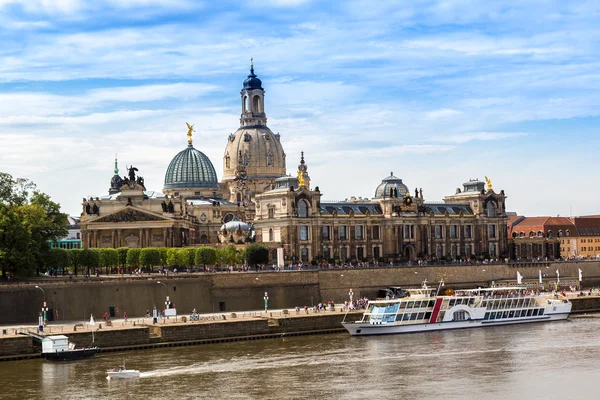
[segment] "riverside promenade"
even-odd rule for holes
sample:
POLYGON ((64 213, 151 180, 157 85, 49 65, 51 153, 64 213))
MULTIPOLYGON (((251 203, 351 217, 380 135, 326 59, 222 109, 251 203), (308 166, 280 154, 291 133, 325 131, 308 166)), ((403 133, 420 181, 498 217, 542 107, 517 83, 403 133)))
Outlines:
POLYGON ((90 325, 89 321, 73 321, 49 324, 40 333, 37 326, 27 325, 10 325, 0 326, 0 361, 6 361, 41 357, 40 344, 36 337, 50 335, 65 335, 78 347, 92 345, 92 330, 94 339, 93 344, 100 347, 101 352, 133 350, 223 342, 277 338, 292 336, 343 332, 341 321, 353 321, 361 318, 362 310, 352 310, 348 312, 338 305, 334 309, 317 311, 312 308, 296 310, 279 309, 279 310, 200 314, 197 320, 190 319, 190 314, 167 318, 159 318, 155 325, 152 318, 133 318, 112 320, 108 323, 101 319, 90 325))

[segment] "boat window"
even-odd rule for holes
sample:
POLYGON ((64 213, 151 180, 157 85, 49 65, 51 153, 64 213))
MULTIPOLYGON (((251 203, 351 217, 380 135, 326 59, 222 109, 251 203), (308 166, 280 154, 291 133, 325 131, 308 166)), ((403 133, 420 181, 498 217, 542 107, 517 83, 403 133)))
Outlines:
POLYGON ((533 310, 533 314, 531 315, 536 316, 538 315, 538 309, 533 309, 532 312, 533 310))
POLYGON ((418 312, 417 320, 421 320, 425 318, 424 317, 425 313, 424 312, 420 312, 419 314, 418 312))
POLYGON ((514 311, 510 311, 509 314, 509 318, 513 318, 514 316, 514 311))
POLYGON ((413 308, 414 304, 414 302, 413 301, 409 301, 408 303, 407 301, 407 309, 412 308, 413 308))
POLYGON ((544 315, 544 309, 542 308, 540 309, 539 310, 539 315, 544 315))
POLYGON ((404 321, 408 321, 410 318, 410 313, 405 313, 403 316, 402 320, 404 321))
POLYGON ((486 312, 484 316, 484 320, 488 320, 490 316, 490 313, 488 312, 486 312))
POLYGON ((417 316, 417 313, 411 313, 410 315, 410 319, 411 321, 416 320, 417 316))
POLYGON ((507 318, 508 316, 508 311, 504 311, 503 314, 503 318, 507 318))
POLYGON ((435 305, 435 301, 433 300, 432 299, 429 303, 429 307, 434 307, 435 305))
POLYGON ((490 319, 493 320, 496 318, 496 314, 495 312, 491 312, 490 315, 490 319))
POLYGON ((449 307, 453 307, 454 306, 456 301, 455 299, 451 299, 449 302, 449 307))
POLYGON ((532 316, 532 310, 530 309, 527 310, 527 316, 529 316, 527 317, 532 316))
POLYGON ((425 318, 426 320, 430 320, 431 318, 432 313, 430 312, 426 312, 425 314, 425 318))

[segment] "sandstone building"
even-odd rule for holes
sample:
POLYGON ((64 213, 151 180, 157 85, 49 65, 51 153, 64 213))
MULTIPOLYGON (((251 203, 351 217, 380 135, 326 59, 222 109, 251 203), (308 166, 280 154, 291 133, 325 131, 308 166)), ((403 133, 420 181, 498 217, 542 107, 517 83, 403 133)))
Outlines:
POLYGON ((272 258, 276 260, 276 248, 283 248, 287 261, 326 261, 446 259, 482 257, 508 257, 507 222, 504 191, 495 192, 490 181, 471 180, 439 202, 425 201, 422 189, 411 191, 402 179, 391 173, 376 186, 373 199, 352 198, 336 202, 321 201, 322 195, 317 185, 313 189, 303 153, 294 175, 287 175, 285 154, 280 136, 268 129, 263 86, 252 67, 241 91, 241 116, 238 130, 227 137, 223 159, 223 179, 219 182, 213 164, 204 153, 194 147, 192 139, 193 126, 188 125, 188 145, 172 159, 166 170, 162 192, 147 191, 144 179, 136 174, 138 168, 128 167, 128 175, 120 177, 116 158, 108 195, 83 200, 81 222, 82 243, 84 247, 171 247, 207 244, 217 245, 230 243, 241 244, 251 241, 261 242, 271 249, 272 258))

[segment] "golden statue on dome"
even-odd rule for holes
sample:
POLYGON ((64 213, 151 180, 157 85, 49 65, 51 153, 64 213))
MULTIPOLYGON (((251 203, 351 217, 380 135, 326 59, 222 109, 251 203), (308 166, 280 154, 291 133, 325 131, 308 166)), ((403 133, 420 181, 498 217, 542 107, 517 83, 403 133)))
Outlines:
POLYGON ((492 190, 492 183, 491 179, 489 179, 486 175, 485 178, 487 186, 487 190, 492 190))
POLYGON ((186 124, 188 128, 187 137, 188 135, 188 142, 191 146, 192 142, 192 133, 195 132, 193 123, 191 126, 190 124, 186 122, 186 124))

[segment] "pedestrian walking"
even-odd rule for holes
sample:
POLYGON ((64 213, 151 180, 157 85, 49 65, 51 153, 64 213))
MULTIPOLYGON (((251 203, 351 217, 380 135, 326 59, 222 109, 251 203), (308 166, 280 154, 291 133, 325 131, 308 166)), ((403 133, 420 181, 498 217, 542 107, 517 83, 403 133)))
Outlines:
POLYGON ((124 317, 124 321, 126 324, 127 320, 127 314, 124 310, 123 317, 124 317))

